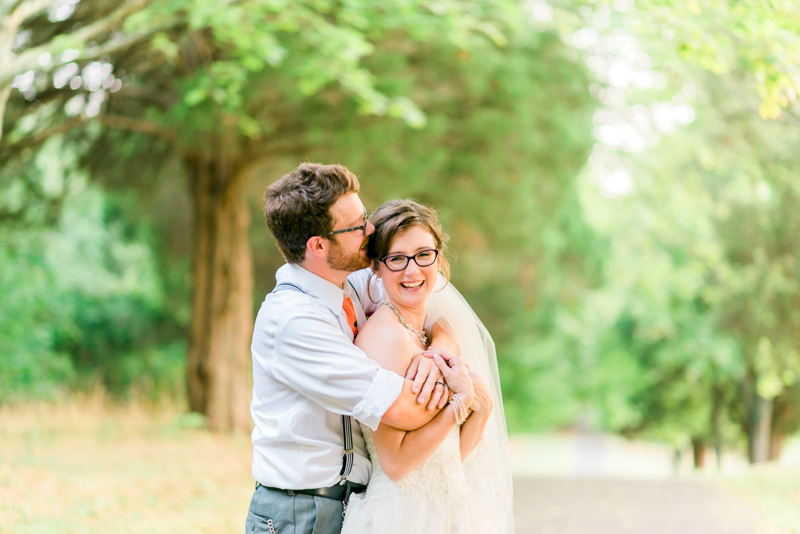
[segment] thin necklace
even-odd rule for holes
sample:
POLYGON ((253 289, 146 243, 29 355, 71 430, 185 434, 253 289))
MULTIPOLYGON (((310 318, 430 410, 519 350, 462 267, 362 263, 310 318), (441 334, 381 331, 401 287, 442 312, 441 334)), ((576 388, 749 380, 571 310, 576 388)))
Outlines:
POLYGON ((405 328, 406 328, 415 334, 425 348, 427 345, 427 338, 424 332, 419 330, 415 329, 406 322, 400 314, 398 310, 387 300, 385 302, 393 311, 405 328))

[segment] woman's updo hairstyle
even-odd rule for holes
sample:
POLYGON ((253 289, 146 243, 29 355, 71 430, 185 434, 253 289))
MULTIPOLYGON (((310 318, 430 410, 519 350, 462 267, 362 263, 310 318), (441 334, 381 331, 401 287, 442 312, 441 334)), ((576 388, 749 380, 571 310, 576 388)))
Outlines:
POLYGON ((442 231, 437 215, 436 210, 418 203, 410 199, 392 200, 380 206, 370 217, 370 221, 375 227, 375 233, 370 236, 367 249, 368 257, 373 261, 373 270, 377 272, 377 261, 387 256, 395 236, 414 226, 423 226, 429 230, 434 239, 435 247, 439 250, 440 264, 440 272, 449 282, 450 269, 449 264, 444 254, 449 236, 442 231))

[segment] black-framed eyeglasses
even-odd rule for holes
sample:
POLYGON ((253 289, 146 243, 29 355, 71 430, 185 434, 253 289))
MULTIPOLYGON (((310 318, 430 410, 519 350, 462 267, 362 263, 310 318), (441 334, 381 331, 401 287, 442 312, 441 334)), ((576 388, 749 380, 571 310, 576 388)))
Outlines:
POLYGON ((360 230, 362 231, 363 235, 366 235, 366 227, 368 222, 367 215, 367 211, 365 206, 364 208, 364 223, 361 225, 353 227, 335 231, 329 232, 328 235, 336 235, 353 231, 360 230))
POLYGON ((437 249, 428 249, 419 252, 412 256, 400 255, 400 254, 388 256, 378 261, 382 262, 390 271, 397 272, 406 269, 408 263, 412 258, 419 267, 426 267, 432 265, 437 259, 439 252, 437 249))

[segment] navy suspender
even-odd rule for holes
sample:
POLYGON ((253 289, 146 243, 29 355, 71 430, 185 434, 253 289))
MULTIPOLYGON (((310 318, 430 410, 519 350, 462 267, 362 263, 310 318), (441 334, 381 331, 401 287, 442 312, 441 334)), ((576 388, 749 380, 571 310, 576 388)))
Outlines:
MULTIPOLYGON (((342 415, 343 437, 344 442, 343 459, 343 464, 340 473, 342 477, 342 483, 345 482, 352 469, 354 460, 354 450, 352 432, 352 416, 342 415)), ((272 293, 282 290, 291 290, 305 294, 307 294, 297 286, 286 282, 278 284, 273 290, 272 293)), ((339 318, 334 314, 338 322, 339 318)))

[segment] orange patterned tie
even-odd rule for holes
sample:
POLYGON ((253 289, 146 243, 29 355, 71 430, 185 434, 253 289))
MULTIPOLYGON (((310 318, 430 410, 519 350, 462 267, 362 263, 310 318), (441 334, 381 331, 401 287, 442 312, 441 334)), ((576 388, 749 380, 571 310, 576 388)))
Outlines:
POLYGON ((353 333, 354 339, 358 331, 356 314, 354 308, 352 301, 348 296, 344 296, 343 303, 343 308, 346 314, 347 318, 347 322, 351 329, 353 333))

